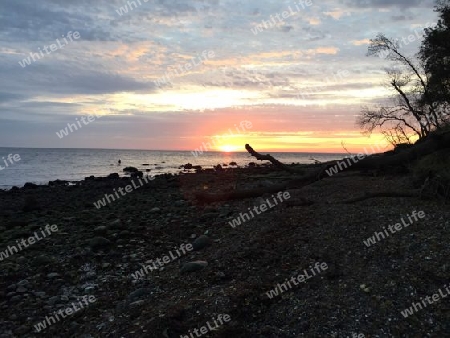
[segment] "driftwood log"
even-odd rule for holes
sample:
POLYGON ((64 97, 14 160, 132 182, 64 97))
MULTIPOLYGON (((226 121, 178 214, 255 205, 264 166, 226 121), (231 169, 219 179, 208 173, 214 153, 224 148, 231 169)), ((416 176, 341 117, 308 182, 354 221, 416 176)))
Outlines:
POLYGON ((261 161, 266 160, 270 161, 273 165, 288 172, 292 173, 296 173, 298 172, 294 169, 282 163, 273 157, 269 154, 263 155, 257 152, 248 144, 247 145, 246 143, 245 148, 249 154, 256 158, 257 160, 261 161))

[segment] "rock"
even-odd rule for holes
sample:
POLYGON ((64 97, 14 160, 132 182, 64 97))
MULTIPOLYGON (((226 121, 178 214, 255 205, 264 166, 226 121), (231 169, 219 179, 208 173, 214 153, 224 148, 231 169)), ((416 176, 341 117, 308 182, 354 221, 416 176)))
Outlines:
POLYGON ((63 186, 68 185, 68 181, 62 180, 56 179, 58 180, 50 181, 49 181, 48 185, 51 186, 63 186))
POLYGON ((186 205, 186 201, 182 200, 178 200, 174 202, 174 206, 178 207, 182 207, 186 205))
POLYGON ((107 227, 105 226, 96 226, 98 227, 94 228, 94 233, 99 235, 101 234, 105 234, 107 231, 107 227))
POLYGON ((6 294, 6 297, 9 298, 14 296, 15 294, 16 296, 16 292, 10 292, 6 294))
POLYGON ((45 266, 50 264, 54 262, 54 259, 51 257, 44 255, 39 255, 33 260, 33 264, 37 266, 45 266))
POLYGON ((115 311, 117 315, 121 314, 125 311, 127 307, 127 303, 124 301, 119 301, 116 306, 115 311))
POLYGON ((136 172, 132 172, 130 175, 131 178, 142 178, 144 174, 143 173, 142 171, 138 171, 136 172))
POLYGON ((11 303, 12 302, 17 302, 21 301, 22 297, 21 295, 16 295, 10 298, 11 303))
POLYGON ((151 209, 150 212, 151 213, 158 213, 162 210, 160 208, 156 207, 155 207, 151 209))
POLYGON ((16 284, 20 286, 25 286, 29 284, 29 281, 25 279, 26 280, 23 280, 18 283, 16 284))
POLYGON ((111 245, 111 241, 103 237, 95 237, 89 241, 89 245, 92 250, 96 250, 105 248, 111 245))
POLYGON ((266 203, 266 199, 265 201, 262 197, 259 197, 256 199, 255 206, 259 206, 266 203))
POLYGON ((133 302, 142 298, 144 298, 150 294, 151 290, 147 288, 142 288, 138 289, 129 294, 129 295, 127 298, 128 302, 133 302))
POLYGON ((30 325, 23 325, 18 328, 18 329, 14 331, 15 334, 19 336, 23 336, 31 330, 29 326, 30 325))
POLYGON ((129 166, 131 167, 126 167, 122 170, 124 171, 122 172, 133 173, 140 171, 136 168, 134 167, 129 166))
POLYGON ((120 219, 118 219, 114 220, 114 221, 110 223, 110 228, 113 229, 119 229, 126 228, 126 227, 122 222, 120 219))
POLYGON ((18 257, 16 262, 21 265, 25 264, 28 260, 23 256, 19 256, 21 257, 18 257))
POLYGON ((201 270, 205 268, 208 264, 206 261, 192 261, 194 262, 185 263, 182 268, 181 271, 181 273, 189 272, 193 272, 201 270))
POLYGON ((54 296, 52 297, 48 300, 48 304, 53 305, 54 305, 58 302, 60 301, 60 297, 58 296, 54 296))
POLYGON ((51 273, 50 272, 47 276, 47 278, 55 278, 60 277, 60 274, 59 274, 55 272, 51 273))
POLYGON ((30 231, 38 230, 38 229, 42 227, 42 225, 35 223, 31 223, 33 224, 29 224, 29 227, 30 231))
POLYGON ((118 173, 110 173, 107 178, 110 179, 119 179, 120 177, 118 173))
POLYGON ((145 300, 140 300, 133 302, 129 304, 130 309, 141 306, 142 305, 145 303, 145 300))
POLYGON ((87 286, 84 290, 85 293, 88 294, 92 294, 95 290, 95 286, 90 285, 92 286, 87 286))
POLYGON ((21 286, 18 288, 17 288, 16 292, 19 293, 23 293, 27 292, 27 289, 25 287, 21 286))
POLYGON ((73 322, 73 320, 70 324, 70 329, 73 330, 79 330, 79 326, 80 326, 77 322, 73 322))
POLYGON ((210 220, 215 219, 218 217, 218 214, 214 212, 207 212, 200 215, 199 219, 202 221, 206 221, 210 220))
POLYGON ((132 233, 128 230, 122 230, 121 232, 120 230, 119 236, 121 236, 125 237, 130 235, 132 233))
POLYGON ((209 246, 212 245, 212 241, 208 236, 202 235, 198 238, 192 243, 194 252, 195 251, 200 250, 209 246))
POLYGON ((97 275, 95 271, 88 271, 86 274, 85 279, 89 280, 90 279, 95 279, 95 278, 97 275))

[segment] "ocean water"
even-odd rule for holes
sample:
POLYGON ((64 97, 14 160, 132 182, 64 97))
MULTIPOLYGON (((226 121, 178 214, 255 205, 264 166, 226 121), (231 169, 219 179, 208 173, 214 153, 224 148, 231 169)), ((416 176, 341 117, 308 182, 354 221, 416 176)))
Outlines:
MULTIPOLYGON (((28 148, 0 148, 0 189, 8 189, 14 186, 22 187, 27 181, 38 184, 46 184, 50 181, 58 179, 72 181, 78 181, 92 175, 97 177, 106 176, 112 173, 119 173, 120 176, 124 176, 122 169, 127 166, 134 166, 145 173, 146 169, 150 169, 149 175, 155 175, 165 173, 179 173, 181 165, 188 163, 208 168, 218 164, 228 164, 233 161, 240 166, 244 166, 251 162, 262 163, 245 152, 226 153, 220 152, 207 152, 196 157, 189 151, 167 151, 133 150, 91 149, 50 149, 28 148), (20 154, 20 160, 12 164, 8 161, 8 168, 4 162, 9 154, 20 154), (118 166, 119 158, 123 162, 118 166), (143 164, 150 164, 144 167, 143 164)), ((344 154, 302 153, 274 153, 270 153, 282 162, 287 164, 294 163, 300 163, 305 164, 314 162, 312 158, 322 161, 336 160, 342 158, 344 154)))

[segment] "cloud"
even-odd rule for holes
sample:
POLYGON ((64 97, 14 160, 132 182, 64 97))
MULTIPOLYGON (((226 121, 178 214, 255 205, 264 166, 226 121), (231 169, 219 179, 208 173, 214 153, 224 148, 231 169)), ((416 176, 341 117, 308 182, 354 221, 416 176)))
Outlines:
POLYGON ((356 46, 367 45, 371 44, 370 43, 370 39, 364 39, 360 40, 352 40, 351 43, 356 46))
POLYGON ((421 8, 425 7, 428 8, 432 8, 434 4, 434 0, 407 0, 409 1, 401 0, 345 0, 344 3, 348 6, 354 7, 371 8, 388 8, 392 7, 411 8, 421 8))
POLYGON ((23 95, 6 92, 0 92, 0 104, 25 98, 23 95))
MULTIPOLYGON (((349 0, 316 2, 278 25, 255 36, 250 30, 254 25, 287 8, 289 4, 274 0, 247 2, 236 0, 154 0, 145 2, 121 16, 116 12, 119 8, 128 5, 128 0, 38 0, 0 1, 0 98, 1 116, 19 136, 14 136, 4 126, 1 130, 19 144, 29 136, 32 143, 43 144, 54 137, 44 134, 55 132, 46 125, 53 121, 63 125, 69 116, 78 116, 96 108, 113 107, 113 116, 91 128, 107 140, 120 130, 120 124, 127 123, 134 127, 125 128, 120 137, 131 141, 134 136, 144 140, 144 132, 133 135, 132 128, 144 129, 141 124, 157 123, 155 138, 180 131, 175 125, 178 119, 187 127, 190 121, 183 111, 203 104, 214 110, 214 114, 225 114, 222 109, 237 102, 242 105, 241 114, 248 114, 251 109, 263 111, 267 121, 274 120, 281 106, 286 121, 295 118, 300 105, 296 98, 300 89, 321 85, 322 78, 342 70, 349 70, 353 78, 326 85, 325 91, 310 96, 303 118, 311 111, 315 113, 314 121, 320 121, 323 112, 335 110, 343 114, 354 102, 369 101, 374 97, 355 97, 355 92, 377 91, 382 78, 382 60, 366 59, 366 44, 381 30, 390 36, 407 37, 413 27, 436 21, 436 15, 432 10, 432 0, 393 1, 383 0, 349 0), (22 69, 19 62, 68 32, 79 31, 80 39, 22 69), (205 50, 214 52, 216 56, 187 72, 172 78, 169 86, 156 88, 154 82, 166 73, 195 58, 205 50)), ((66 146, 87 144, 74 138, 64 141, 66 146)), ((350 116, 332 121, 338 125, 354 117, 350 116)), ((404 51, 415 53, 417 45, 411 44, 404 51)), ((96 144, 95 134, 89 134, 89 142, 96 144)), ((201 124, 201 119, 192 121, 201 124)))
POLYGON ((312 50, 308 50, 307 53, 312 54, 329 54, 334 55, 338 53, 339 52, 339 48, 333 47, 320 47, 312 50))
POLYGON ((334 10, 336 11, 324 12, 324 14, 333 18, 336 20, 338 20, 342 17, 346 15, 349 15, 349 13, 345 11, 339 10, 334 10))

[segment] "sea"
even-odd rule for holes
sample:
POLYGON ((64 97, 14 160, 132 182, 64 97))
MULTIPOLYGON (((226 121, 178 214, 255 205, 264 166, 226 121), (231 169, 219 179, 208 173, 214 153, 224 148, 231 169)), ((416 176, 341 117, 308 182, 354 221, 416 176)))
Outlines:
MULTIPOLYGON (((107 176, 111 173, 117 173, 121 176, 126 176, 122 169, 128 166, 137 168, 150 176, 166 173, 177 173, 181 172, 180 166, 189 163, 207 168, 211 168, 218 164, 228 164, 235 161, 240 167, 247 166, 250 162, 263 163, 250 156, 247 152, 208 152, 195 156, 189 151, 128 150, 104 149, 68 149, 54 148, 50 149, 30 148, 12 148, 0 147, 0 189, 7 190, 14 186, 21 187, 26 183, 44 184, 57 179, 71 181, 79 181, 89 176, 102 177, 107 176), (20 155, 20 161, 7 161, 8 154, 20 155), (117 164, 120 159, 121 165, 117 164)), ((315 159, 322 162, 340 159, 346 154, 316 153, 271 152, 270 154, 285 164, 297 163, 304 164, 314 163, 315 159)))

